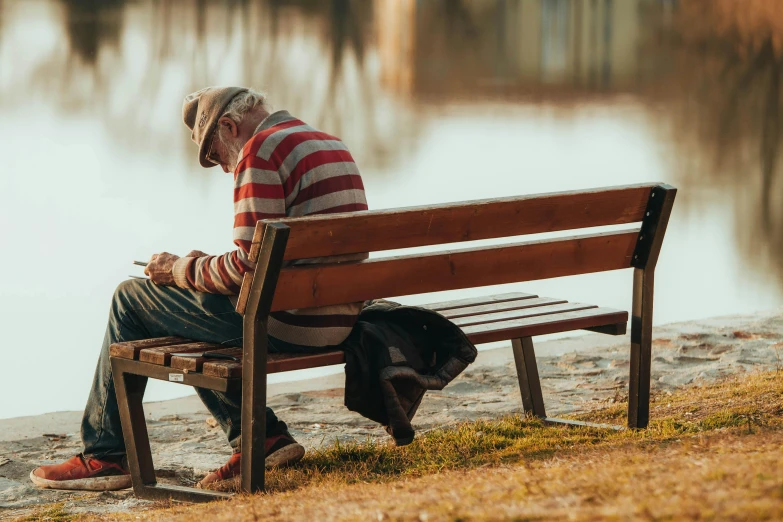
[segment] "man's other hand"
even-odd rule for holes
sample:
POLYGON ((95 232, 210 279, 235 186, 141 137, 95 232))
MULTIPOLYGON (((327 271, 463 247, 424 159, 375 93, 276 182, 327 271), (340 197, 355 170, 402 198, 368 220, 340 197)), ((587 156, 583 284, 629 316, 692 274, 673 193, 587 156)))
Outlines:
POLYGON ((199 258, 202 257, 208 257, 209 255, 201 251, 197 250, 193 250, 184 257, 187 257, 199 258))
POLYGON ((162 253, 153 255, 145 268, 144 273, 149 276, 154 283, 164 286, 171 286, 175 285, 173 274, 173 265, 179 258, 178 256, 164 252, 162 253))

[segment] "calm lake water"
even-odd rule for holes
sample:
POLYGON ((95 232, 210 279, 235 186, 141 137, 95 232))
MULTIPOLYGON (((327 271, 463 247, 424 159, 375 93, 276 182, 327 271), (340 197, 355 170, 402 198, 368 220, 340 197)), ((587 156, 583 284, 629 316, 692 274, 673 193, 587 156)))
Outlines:
MULTIPOLYGON (((0 0, 0 239, 0 325, 0 418, 84 407, 104 329, 112 290, 130 274, 140 274, 130 262, 163 250, 183 254, 194 248, 218 254, 232 248, 232 178, 216 169, 202 170, 181 118, 182 96, 204 86, 238 84, 267 91, 274 105, 345 139, 362 171, 371 209, 665 180, 680 189, 656 277, 656 323, 770 309, 783 304, 783 217, 779 169, 781 61, 765 42, 740 51, 709 31, 711 13, 685 20, 681 3, 657 0, 354 0, 239 1, 0 0)), ((631 301, 630 270, 502 287, 628 309, 631 301)), ((160 383, 148 391, 150 401, 186 394, 189 389, 160 383)), ((412 304, 451 296, 403 298, 412 304)))

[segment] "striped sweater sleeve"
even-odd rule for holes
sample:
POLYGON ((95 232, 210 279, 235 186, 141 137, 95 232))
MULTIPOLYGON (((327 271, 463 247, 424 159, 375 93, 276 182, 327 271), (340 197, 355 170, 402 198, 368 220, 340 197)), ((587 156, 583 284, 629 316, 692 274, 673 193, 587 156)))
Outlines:
POLYGON ((244 273, 254 270, 255 264, 249 261, 248 256, 255 229, 256 222, 263 219, 286 217, 285 196, 278 172, 259 162, 257 158, 245 156, 239 164, 235 181, 233 238, 236 249, 220 256, 210 256, 198 258, 181 258, 175 263, 173 271, 175 283, 178 287, 216 294, 235 295, 239 293, 244 273))

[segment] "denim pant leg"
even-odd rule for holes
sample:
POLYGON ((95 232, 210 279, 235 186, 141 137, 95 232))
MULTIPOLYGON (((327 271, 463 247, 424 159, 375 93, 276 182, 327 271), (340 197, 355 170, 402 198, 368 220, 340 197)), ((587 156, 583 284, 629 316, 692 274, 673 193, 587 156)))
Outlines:
MULTIPOLYGON (((147 280, 129 280, 119 285, 114 295, 105 336, 92 386, 82 421, 81 432, 85 454, 99 458, 116 457, 126 454, 109 358, 109 348, 112 343, 173 335, 206 342, 219 343, 229 346, 241 346, 243 320, 227 297, 170 287, 159 286, 147 280)), ((228 394, 197 388, 196 392, 223 429, 233 447, 238 449, 241 429, 241 392, 228 394)), ((286 429, 285 424, 278 420, 271 409, 267 408, 267 435, 275 435, 286 429)))

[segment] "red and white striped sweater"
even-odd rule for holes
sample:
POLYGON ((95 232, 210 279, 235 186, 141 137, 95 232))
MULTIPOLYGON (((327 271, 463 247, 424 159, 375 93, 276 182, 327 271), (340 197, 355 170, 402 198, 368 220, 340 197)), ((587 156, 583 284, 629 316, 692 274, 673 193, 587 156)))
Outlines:
MULTIPOLYGON (((279 111, 265 118, 243 149, 234 176, 234 242, 238 248, 223 255, 197 258, 181 258, 174 264, 174 277, 177 287, 232 296, 238 294, 245 273, 256 268, 247 258, 257 221, 262 219, 367 210, 364 188, 359 171, 345 145, 337 138, 317 130, 290 115, 287 111, 279 111)), ((337 345, 348 336, 361 310, 361 303, 271 313, 267 330, 271 336, 293 344, 317 347, 337 345)), ((310 262, 324 262, 324 258, 310 262)))

